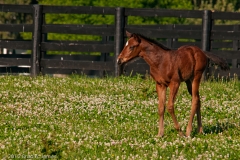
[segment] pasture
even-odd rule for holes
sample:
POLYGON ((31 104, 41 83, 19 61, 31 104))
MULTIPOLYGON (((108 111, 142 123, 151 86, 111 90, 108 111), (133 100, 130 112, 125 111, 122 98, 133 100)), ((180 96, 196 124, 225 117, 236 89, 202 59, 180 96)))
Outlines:
MULTIPOLYGON (((196 119, 195 117, 191 138, 180 137, 174 129, 172 120, 169 114, 165 112, 165 135, 162 139, 156 137, 158 129, 157 96, 155 89, 155 83, 150 78, 142 79, 138 76, 134 77, 102 78, 90 78, 83 76, 77 76, 73 75, 66 78, 59 78, 44 76, 40 76, 33 78, 26 76, 0 76, 0 159, 25 158, 73 159, 240 159, 240 83, 237 79, 225 80, 221 79, 208 81, 201 83, 200 90, 200 94, 202 103, 202 118, 204 134, 200 135, 196 134, 196 119)), ((189 117, 191 102, 191 98, 186 89, 186 85, 182 83, 179 90, 175 104, 175 109, 177 117, 183 131, 185 131, 189 117)))

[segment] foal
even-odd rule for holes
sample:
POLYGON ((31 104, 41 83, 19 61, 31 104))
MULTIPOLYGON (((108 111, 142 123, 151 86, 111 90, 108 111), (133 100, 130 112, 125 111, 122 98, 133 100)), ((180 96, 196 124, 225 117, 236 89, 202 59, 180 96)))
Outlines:
POLYGON ((199 134, 203 132, 201 119, 200 104, 199 87, 202 75, 207 65, 208 58, 220 66, 222 70, 228 70, 229 68, 228 64, 224 60, 217 56, 213 54, 208 52, 204 52, 199 48, 195 46, 183 46, 176 50, 172 50, 168 48, 154 40, 148 38, 142 35, 134 33, 130 33, 126 31, 126 34, 129 39, 117 59, 119 65, 123 64, 136 57, 142 57, 150 67, 150 73, 153 78, 156 82, 156 88, 159 102, 158 106, 159 122, 159 127, 158 136, 162 137, 164 134, 164 112, 165 110, 166 92, 168 86, 170 88, 169 101, 168 99, 167 109, 171 116, 175 127, 179 134, 183 135, 179 124, 176 118, 174 111, 174 101, 180 85, 180 83, 184 81, 186 83, 188 91, 192 97, 192 106, 189 120, 186 131, 186 136, 190 136, 192 129, 192 125, 195 113, 197 113, 198 130, 199 134))

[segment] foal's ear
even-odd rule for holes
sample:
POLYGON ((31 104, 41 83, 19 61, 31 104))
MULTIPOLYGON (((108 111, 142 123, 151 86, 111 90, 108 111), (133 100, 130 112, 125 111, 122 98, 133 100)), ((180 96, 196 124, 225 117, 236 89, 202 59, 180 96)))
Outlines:
POLYGON ((131 38, 133 34, 127 31, 126 30, 126 34, 128 38, 131 38))
POLYGON ((141 42, 141 41, 140 37, 136 34, 133 34, 134 39, 139 43, 141 42))

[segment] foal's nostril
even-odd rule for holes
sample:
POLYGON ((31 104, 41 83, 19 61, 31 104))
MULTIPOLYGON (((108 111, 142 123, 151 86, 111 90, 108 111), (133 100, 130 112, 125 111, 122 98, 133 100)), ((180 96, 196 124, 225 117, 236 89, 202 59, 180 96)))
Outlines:
POLYGON ((118 59, 117 60, 117 64, 120 65, 122 63, 120 58, 118 59))

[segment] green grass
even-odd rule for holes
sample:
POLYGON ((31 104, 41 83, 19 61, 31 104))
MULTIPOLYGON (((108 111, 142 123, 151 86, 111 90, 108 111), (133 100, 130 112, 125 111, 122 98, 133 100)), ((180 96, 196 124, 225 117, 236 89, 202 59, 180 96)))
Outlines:
MULTIPOLYGON (((240 159, 240 83, 238 80, 205 82, 201 84, 200 90, 202 105, 202 118, 204 130, 204 134, 200 135, 196 133, 196 121, 194 121, 193 132, 190 138, 180 137, 174 129, 172 120, 167 112, 165 114, 165 135, 162 139, 156 137, 158 129, 157 98, 155 87, 155 83, 150 79, 142 79, 138 77, 131 78, 127 77, 111 78, 97 79, 99 78, 89 78, 82 76, 72 76, 65 78, 55 78, 46 76, 42 77, 33 78, 25 76, 0 76, 0 159, 23 158, 42 158, 65 159, 168 159, 240 159)), ((186 89, 186 85, 182 84, 179 91, 175 105, 176 116, 185 132, 190 112, 191 98, 186 89)))

